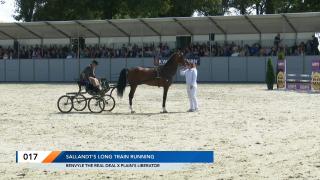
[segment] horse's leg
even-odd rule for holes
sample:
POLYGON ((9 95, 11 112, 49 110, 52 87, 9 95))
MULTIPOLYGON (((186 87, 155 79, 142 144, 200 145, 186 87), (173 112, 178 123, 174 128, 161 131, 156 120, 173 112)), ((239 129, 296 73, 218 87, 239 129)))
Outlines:
POLYGON ((166 85, 164 86, 163 97, 163 104, 162 102, 163 113, 167 113, 166 106, 166 102, 167 94, 169 87, 170 86, 166 85))
POLYGON ((135 90, 136 92, 137 85, 131 85, 130 88, 129 98, 129 102, 130 108, 129 106, 131 113, 135 113, 135 112, 132 107, 132 100, 134 96, 135 90))

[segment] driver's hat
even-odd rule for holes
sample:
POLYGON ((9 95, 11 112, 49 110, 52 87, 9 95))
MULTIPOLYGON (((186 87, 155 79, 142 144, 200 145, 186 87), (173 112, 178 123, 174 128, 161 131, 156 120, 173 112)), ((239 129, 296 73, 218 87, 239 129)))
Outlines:
POLYGON ((98 61, 94 60, 93 60, 91 64, 99 65, 97 64, 99 64, 98 61))

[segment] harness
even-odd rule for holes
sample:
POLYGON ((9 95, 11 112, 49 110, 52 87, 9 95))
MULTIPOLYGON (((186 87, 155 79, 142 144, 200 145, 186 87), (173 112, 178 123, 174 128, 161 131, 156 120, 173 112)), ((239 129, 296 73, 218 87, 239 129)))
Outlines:
POLYGON ((160 66, 157 66, 155 69, 156 73, 156 77, 155 78, 157 81, 158 87, 160 87, 160 78, 161 80, 160 74, 160 70, 161 72, 160 66))
POLYGON ((160 80, 163 79, 167 81, 172 81, 172 79, 171 78, 167 78, 163 76, 162 75, 161 73, 162 67, 160 66, 156 67, 155 66, 154 71, 155 71, 154 76, 150 78, 143 81, 141 81, 138 83, 133 83, 138 85, 140 84, 147 83, 145 82, 156 80, 157 82, 157 86, 160 87, 160 80))
POLYGON ((164 76, 163 74, 162 76, 162 72, 161 74, 163 66, 158 66, 155 68, 156 74, 155 80, 156 78, 158 85, 159 88, 160 86, 160 80, 163 79, 169 82, 170 81, 172 81, 172 79, 164 76))

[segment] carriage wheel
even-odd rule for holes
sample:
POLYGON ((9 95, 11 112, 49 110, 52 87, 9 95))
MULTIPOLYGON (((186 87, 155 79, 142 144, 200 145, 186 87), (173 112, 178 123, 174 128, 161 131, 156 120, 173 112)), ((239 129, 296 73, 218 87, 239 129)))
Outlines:
POLYGON ((105 103, 103 98, 99 97, 95 97, 97 96, 90 98, 88 103, 88 107, 91 112, 96 113, 100 113, 104 110, 105 106, 105 103))
POLYGON ((82 111, 86 108, 87 104, 87 100, 83 95, 79 94, 80 95, 77 95, 72 99, 73 107, 76 111, 82 111))
POLYGON ((71 111, 73 107, 73 105, 72 100, 70 96, 68 96, 64 95, 60 97, 57 102, 57 106, 60 112, 65 113, 67 113, 71 111))
POLYGON ((105 95, 104 98, 105 106, 104 110, 107 111, 112 111, 114 109, 115 105, 115 101, 113 97, 109 95, 105 95))

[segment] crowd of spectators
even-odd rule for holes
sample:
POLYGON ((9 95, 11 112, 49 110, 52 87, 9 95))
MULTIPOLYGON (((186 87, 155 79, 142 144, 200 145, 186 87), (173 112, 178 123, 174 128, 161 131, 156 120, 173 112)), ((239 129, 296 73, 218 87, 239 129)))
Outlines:
POLYGON ((45 47, 45 46, 41 48, 40 46, 31 46, 25 47, 27 46, 21 46, 18 51, 11 47, 5 48, 4 48, 0 46, 0 59, 28 59, 55 58, 72 58, 76 57, 76 53, 70 50, 70 48, 66 46, 59 46, 45 47))
POLYGON ((123 44, 122 47, 118 48, 112 48, 105 46, 89 46, 84 48, 80 50, 80 58, 128 58, 149 57, 154 57, 157 52, 162 54, 163 56, 167 56, 171 54, 172 51, 167 44, 164 44, 160 43, 160 44, 156 46, 155 44, 151 43, 150 44, 146 44, 143 46, 139 46, 136 44, 129 44, 127 45, 123 44))
MULTIPOLYGON (((151 57, 159 56, 166 57, 173 53, 175 49, 169 47, 167 43, 160 43, 158 44, 151 43, 140 46, 136 44, 124 44, 117 48, 104 45, 91 45, 78 49, 77 47, 67 46, 42 46, 44 47, 36 46, 20 46, 19 51, 17 51, 10 47, 5 48, 0 46, 0 59, 39 59, 43 58, 52 59, 62 58, 66 59, 79 58, 128 58, 151 57)), ((275 38, 273 46, 267 47, 262 47, 260 43, 257 43, 240 45, 233 42, 229 43, 208 42, 202 43, 196 43, 190 44, 187 48, 181 49, 185 54, 191 54, 202 57, 211 56, 276 56, 279 49, 283 49, 286 55, 298 56, 301 55, 319 55, 318 45, 319 45, 317 38, 313 36, 311 40, 290 46, 288 46, 282 42, 279 34, 275 38)))
POLYGON ((43 58, 52 59, 70 59, 79 57, 82 58, 128 58, 147 57, 151 57, 155 56, 156 52, 160 53, 164 56, 169 56, 174 49, 170 49, 168 45, 160 43, 160 44, 156 46, 152 43, 151 44, 140 46, 133 44, 125 45, 124 43, 120 48, 109 47, 105 45, 97 46, 99 45, 90 45, 79 49, 79 52, 77 47, 67 46, 60 46, 56 45, 50 46, 45 46, 41 47, 37 45, 35 46, 20 46, 19 50, 16 50, 10 46, 6 48, 0 46, 0 59, 39 59, 43 58))

